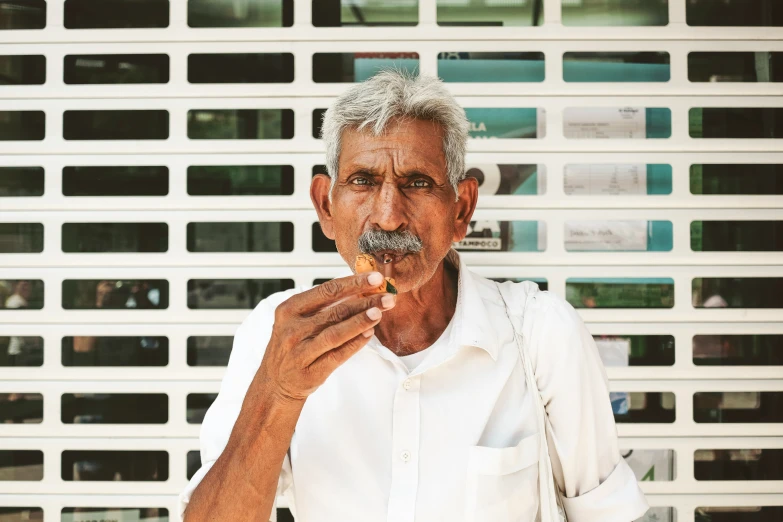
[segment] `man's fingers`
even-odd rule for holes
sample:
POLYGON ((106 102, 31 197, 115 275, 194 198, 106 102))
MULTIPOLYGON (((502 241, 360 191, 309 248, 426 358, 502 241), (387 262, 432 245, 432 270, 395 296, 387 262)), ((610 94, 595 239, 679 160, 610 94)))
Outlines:
POLYGON ((344 363, 362 348, 366 345, 373 333, 373 329, 367 330, 371 335, 361 334, 351 339, 342 345, 323 354, 311 364, 311 368, 315 371, 330 374, 338 367, 344 363))
POLYGON ((379 308, 383 311, 393 308, 395 304, 395 299, 393 295, 384 293, 372 295, 367 297, 351 298, 331 306, 322 310, 305 320, 309 322, 313 328, 313 332, 318 332, 331 325, 345 321, 354 316, 373 307, 379 308))
POLYGON ((313 339, 308 343, 306 348, 310 364, 323 354, 346 343, 355 337, 360 336, 363 332, 372 328, 380 322, 382 314, 380 309, 374 307, 359 313, 342 322, 331 326, 323 330, 313 339))
POLYGON ((359 294, 367 293, 381 285, 384 280, 382 275, 378 272, 369 272, 330 280, 316 287, 292 297, 295 307, 301 315, 305 315, 316 312, 339 300, 359 294))

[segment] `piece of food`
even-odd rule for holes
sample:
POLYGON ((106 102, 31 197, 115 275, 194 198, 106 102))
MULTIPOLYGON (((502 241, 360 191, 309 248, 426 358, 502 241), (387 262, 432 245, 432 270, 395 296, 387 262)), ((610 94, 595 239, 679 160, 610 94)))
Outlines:
MULTIPOLYGON (((385 265, 390 265, 384 267, 385 281, 377 288, 375 293, 382 293, 386 292, 396 295, 397 291, 395 287, 395 279, 387 275, 393 273, 393 269, 391 261, 392 257, 387 254, 385 257, 385 265)), ((379 271, 375 258, 369 254, 362 253, 357 256, 355 263, 355 267, 356 273, 364 273, 374 271, 379 271)))

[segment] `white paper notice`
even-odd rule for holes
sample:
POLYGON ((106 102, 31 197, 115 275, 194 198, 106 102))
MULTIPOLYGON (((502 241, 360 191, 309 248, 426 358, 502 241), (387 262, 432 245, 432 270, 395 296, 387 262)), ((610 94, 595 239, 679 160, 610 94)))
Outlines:
POLYGON ((630 339, 608 338, 610 339, 596 339, 595 342, 599 352, 599 355, 605 367, 627 367, 629 364, 630 339))
POLYGON ((566 138, 575 139, 612 139, 623 138, 646 139, 646 114, 644 108, 632 107, 617 108, 613 107, 591 107, 579 108, 573 107, 565 109, 563 117, 564 125, 564 134, 566 138))
POLYGON ((566 165, 564 175, 564 192, 569 195, 647 195, 647 167, 645 163, 639 164, 572 164, 566 165))
POLYGON ((565 248, 569 251, 647 251, 647 235, 648 220, 633 220, 631 221, 569 221, 565 223, 565 248))

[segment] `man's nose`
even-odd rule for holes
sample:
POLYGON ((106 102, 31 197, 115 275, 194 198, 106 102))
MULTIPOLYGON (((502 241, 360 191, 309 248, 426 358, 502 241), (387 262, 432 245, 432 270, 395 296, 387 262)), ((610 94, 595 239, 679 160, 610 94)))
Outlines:
POLYGON ((380 189, 376 194, 372 216, 373 224, 380 229, 388 231, 403 230, 407 225, 407 220, 405 216, 405 201, 396 184, 386 182, 381 185, 380 189))

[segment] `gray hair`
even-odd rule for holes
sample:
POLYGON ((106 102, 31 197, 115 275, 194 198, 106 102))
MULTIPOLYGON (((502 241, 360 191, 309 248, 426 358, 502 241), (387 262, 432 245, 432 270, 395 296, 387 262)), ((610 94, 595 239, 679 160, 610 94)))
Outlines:
POLYGON ((434 121, 444 128, 443 149, 447 167, 447 176, 457 194, 457 183, 465 177, 465 161, 469 124, 465 112, 437 77, 424 75, 417 76, 402 70, 385 69, 365 81, 353 86, 337 98, 324 114, 321 135, 326 147, 326 165, 333 187, 337 178, 342 133, 347 128, 354 128, 359 131, 369 128, 374 136, 380 136, 393 118, 410 118, 434 121))

